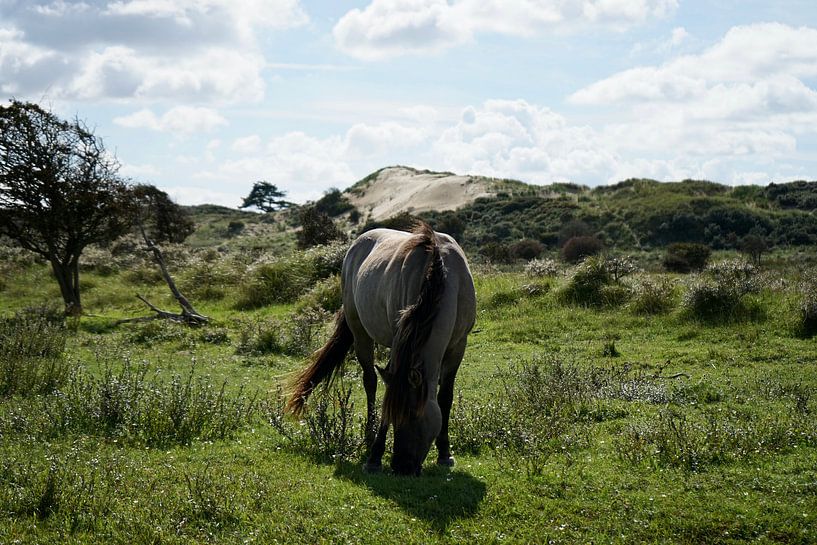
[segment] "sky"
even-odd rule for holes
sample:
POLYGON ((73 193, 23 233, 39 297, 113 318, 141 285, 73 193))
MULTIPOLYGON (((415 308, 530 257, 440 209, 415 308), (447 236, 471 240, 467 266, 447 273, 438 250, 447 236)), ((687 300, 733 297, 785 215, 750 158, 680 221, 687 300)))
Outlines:
POLYGON ((36 101, 63 117, 84 119, 122 163, 121 174, 137 182, 155 184, 183 204, 215 203, 236 208, 256 180, 273 182, 297 203, 317 198, 330 187, 345 188, 380 167, 399 164, 419 168, 517 179, 530 183, 573 182, 597 187, 637 176, 661 180, 706 179, 731 185, 817 179, 817 3, 813 0, 772 1, 732 0, 370 0, 357 2, 292 0, 0 0, 0 98, 36 101))

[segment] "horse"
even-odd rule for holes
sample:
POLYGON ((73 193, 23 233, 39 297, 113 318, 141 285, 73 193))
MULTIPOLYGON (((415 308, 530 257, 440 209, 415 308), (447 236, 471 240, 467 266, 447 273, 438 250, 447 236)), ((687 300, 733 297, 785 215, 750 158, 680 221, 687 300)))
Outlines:
POLYGON ((362 368, 367 404, 366 437, 370 450, 364 469, 369 472, 380 471, 389 427, 394 426, 394 448, 390 467, 395 474, 419 475, 432 443, 436 441, 438 464, 450 467, 456 463, 451 453, 448 428, 455 379, 465 351, 468 335, 475 323, 476 301, 473 279, 463 251, 450 235, 434 232, 425 222, 419 222, 411 232, 379 228, 363 233, 352 244, 344 257, 341 274, 342 306, 336 317, 334 331, 325 345, 314 353, 308 366, 295 376, 286 409, 296 415, 301 414, 308 397, 320 383, 331 383, 352 346, 362 368), (388 364, 383 368, 374 364, 374 343, 391 347, 388 364), (381 422, 376 422, 377 372, 385 384, 381 422))

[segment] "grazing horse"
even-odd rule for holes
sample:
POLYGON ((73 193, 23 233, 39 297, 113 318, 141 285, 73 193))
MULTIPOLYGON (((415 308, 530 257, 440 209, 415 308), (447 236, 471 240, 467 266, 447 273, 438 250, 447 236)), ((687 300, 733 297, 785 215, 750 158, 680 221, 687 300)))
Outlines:
POLYGON ((363 371, 363 381, 367 398, 366 439, 371 447, 365 470, 380 471, 389 426, 394 425, 394 450, 390 467, 397 474, 418 475, 435 438, 438 452, 437 464, 452 466, 448 429, 455 377, 463 357, 468 335, 475 322, 476 297, 472 277, 462 250, 453 238, 446 234, 434 232, 426 223, 419 223, 412 233, 385 229, 374 229, 357 237, 344 258, 341 277, 343 305, 337 316, 334 332, 328 342, 314 354, 310 365, 295 378, 287 409, 298 415, 311 392, 322 382, 330 382, 352 346, 363 371), (380 426, 375 423, 377 378, 376 368, 386 385, 380 426), (390 358, 385 370, 374 365, 374 343, 391 347, 390 358))

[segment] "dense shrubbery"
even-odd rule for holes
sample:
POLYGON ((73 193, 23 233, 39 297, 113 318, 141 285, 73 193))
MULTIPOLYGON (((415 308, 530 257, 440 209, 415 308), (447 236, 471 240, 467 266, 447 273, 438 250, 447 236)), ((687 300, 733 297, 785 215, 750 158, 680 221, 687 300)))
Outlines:
POLYGON ((797 328, 800 335, 806 337, 811 337, 817 334, 817 282, 812 278, 811 280, 803 283, 798 290, 797 317, 797 328))
POLYGON ((632 311, 638 314, 659 314, 668 312, 674 307, 676 296, 676 284, 670 279, 666 277, 652 277, 642 276, 635 284, 632 294, 632 298, 629 304, 632 311))
POLYGON ((668 272, 688 273, 694 271, 699 271, 705 267, 709 259, 712 250, 706 245, 694 243, 685 243, 674 243, 668 246, 662 263, 668 272))
POLYGON ((248 272, 250 279, 242 284, 239 299, 235 305, 240 309, 250 309, 276 303, 286 303, 294 301, 311 288, 319 281, 340 273, 343 259, 347 248, 346 244, 334 244, 294 253, 286 258, 279 258, 272 261, 259 263, 251 267, 248 272))
POLYGON ((745 305, 744 296, 758 292, 761 288, 756 268, 751 264, 738 260, 732 260, 710 265, 705 271, 694 278, 688 287, 683 299, 684 310, 693 318, 708 320, 728 320, 743 317, 748 309, 745 305))
POLYGON ((562 247, 561 252, 562 259, 569 263, 577 263, 585 258, 599 254, 603 250, 603 245, 600 240, 593 236, 579 236, 568 239, 562 247))
MULTIPOLYGON (((817 240, 817 217, 813 214, 817 182, 796 182, 755 189, 739 187, 735 188, 700 180, 687 180, 677 183, 662 183, 651 180, 632 179, 614 185, 595 188, 548 186, 549 194, 520 187, 491 199, 480 199, 454 212, 445 212, 447 220, 464 224, 462 244, 472 250, 491 242, 508 244, 523 238, 535 239, 550 247, 564 244, 570 237, 595 235, 609 246, 618 248, 659 247, 676 242, 701 243, 717 249, 739 249, 746 236, 758 236, 770 247, 785 245, 808 245, 817 240)), ((443 213, 427 212, 421 215, 434 226, 443 213)))
POLYGON ((552 277, 557 276, 560 272, 559 265, 552 259, 531 259, 526 265, 524 270, 526 275, 530 277, 552 277))
POLYGON ((614 306, 622 304, 629 298, 630 292, 629 288, 615 280, 609 269, 608 261, 605 257, 595 256, 587 259, 577 267, 567 283, 558 294, 560 298, 564 303, 591 306, 614 306))

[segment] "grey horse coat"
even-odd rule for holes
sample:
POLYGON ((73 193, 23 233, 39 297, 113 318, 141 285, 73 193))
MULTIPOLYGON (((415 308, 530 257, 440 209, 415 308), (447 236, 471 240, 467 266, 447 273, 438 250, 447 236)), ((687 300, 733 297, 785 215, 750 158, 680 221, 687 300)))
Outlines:
POLYGON ((448 422, 453 396, 454 379, 463 357, 468 335, 475 322, 476 301, 472 277, 463 252, 450 235, 435 232, 422 223, 413 233, 384 229, 377 229, 364 233, 352 244, 345 257, 341 273, 343 309, 338 314, 334 336, 314 355, 312 364, 297 377, 288 408, 297 413, 312 390, 321 382, 330 380, 348 350, 353 347, 363 370, 363 379, 367 397, 367 433, 371 447, 367 468, 376 471, 380 466, 389 424, 395 426, 395 448, 391 466, 396 472, 418 474, 432 442, 436 439, 439 463, 453 465, 448 438, 448 422), (374 343, 391 347, 390 361, 385 369, 377 368, 386 384, 381 425, 376 425, 376 397, 377 379, 374 362, 374 343))

